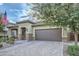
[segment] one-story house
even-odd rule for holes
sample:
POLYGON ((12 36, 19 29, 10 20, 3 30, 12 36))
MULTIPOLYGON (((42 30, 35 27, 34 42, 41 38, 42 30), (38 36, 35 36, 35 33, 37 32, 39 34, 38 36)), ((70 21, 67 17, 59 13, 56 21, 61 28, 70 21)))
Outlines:
POLYGON ((44 25, 44 24, 38 22, 36 23, 33 22, 28 20, 25 20, 18 22, 15 24, 10 23, 7 25, 8 29, 8 33, 7 31, 8 37, 15 36, 17 40, 25 40, 23 39, 30 40, 40 40, 53 41, 62 41, 62 39, 63 39, 67 40, 69 31, 64 29, 64 28, 53 26, 44 25))

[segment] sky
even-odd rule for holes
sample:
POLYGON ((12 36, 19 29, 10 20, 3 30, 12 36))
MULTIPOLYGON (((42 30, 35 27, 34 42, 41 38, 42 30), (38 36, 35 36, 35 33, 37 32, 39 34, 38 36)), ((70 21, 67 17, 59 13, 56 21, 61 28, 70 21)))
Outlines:
POLYGON ((29 9, 30 11, 31 6, 29 4, 23 3, 0 3, 0 11, 5 12, 6 10, 7 14, 7 18, 9 21, 10 22, 14 22, 12 23, 17 22, 23 20, 21 19, 23 16, 27 16, 29 9))

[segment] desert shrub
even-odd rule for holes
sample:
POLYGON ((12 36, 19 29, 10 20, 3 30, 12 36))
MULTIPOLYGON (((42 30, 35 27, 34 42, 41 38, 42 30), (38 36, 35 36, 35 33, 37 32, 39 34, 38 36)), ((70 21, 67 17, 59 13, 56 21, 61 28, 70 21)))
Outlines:
POLYGON ((8 37, 7 43, 12 44, 14 44, 15 39, 13 38, 15 37, 10 37, 9 39, 8 37))
POLYGON ((68 47, 68 54, 71 56, 79 56, 79 46, 75 45, 71 45, 69 46, 68 47))

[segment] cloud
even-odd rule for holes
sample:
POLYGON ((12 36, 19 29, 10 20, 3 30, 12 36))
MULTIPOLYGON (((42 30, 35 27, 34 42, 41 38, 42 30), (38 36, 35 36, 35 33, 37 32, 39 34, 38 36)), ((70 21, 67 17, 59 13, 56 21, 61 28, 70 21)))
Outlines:
POLYGON ((10 23, 16 23, 12 20, 9 20, 10 23))
POLYGON ((26 20, 30 20, 36 22, 38 21, 36 17, 33 17, 33 15, 34 11, 30 9, 27 10, 23 9, 25 10, 21 10, 21 14, 19 14, 19 21, 26 20))
POLYGON ((19 14, 19 17, 24 16, 28 15, 27 14, 26 10, 21 10, 21 14, 19 14))
POLYGON ((20 18, 23 19, 20 17, 25 16, 27 16, 29 7, 28 8, 27 4, 23 3, 24 4, 21 4, 22 9, 9 9, 9 12, 14 13, 12 14, 16 16, 14 17, 17 17, 20 22, 20 18))
POLYGON ((17 22, 13 20, 16 18, 8 16, 7 18, 8 22, 12 23, 16 23, 17 22))
POLYGON ((0 3, 0 5, 3 5, 3 3, 0 3))
POLYGON ((32 20, 32 16, 31 18, 32 15, 30 14, 31 10, 29 9, 27 10, 22 10, 20 14, 19 15, 19 21, 26 20, 32 20))
POLYGON ((29 16, 27 17, 28 14, 30 9, 30 6, 25 3, 20 3, 22 4, 5 4, 4 3, 5 7, 6 8, 2 7, 7 10, 8 17, 10 21, 11 22, 15 22, 20 21, 25 19, 29 19, 29 16), (25 16, 25 18, 20 18, 23 16, 25 16))
POLYGON ((17 21, 21 21, 25 19, 27 15, 27 11, 23 9, 24 10, 18 10, 16 9, 12 10, 12 9, 9 11, 13 13, 14 11, 14 15, 17 15, 13 17, 8 17, 11 18, 17 18, 16 22, 17 21), (25 16, 25 18, 23 18, 21 17, 25 16))
POLYGON ((14 12, 12 11, 18 12, 20 10, 16 9, 9 9, 10 12, 14 12))
POLYGON ((20 12, 22 13, 18 15, 20 16, 18 17, 27 16, 30 9, 30 6, 28 4, 24 3, 22 5, 23 8, 20 12))

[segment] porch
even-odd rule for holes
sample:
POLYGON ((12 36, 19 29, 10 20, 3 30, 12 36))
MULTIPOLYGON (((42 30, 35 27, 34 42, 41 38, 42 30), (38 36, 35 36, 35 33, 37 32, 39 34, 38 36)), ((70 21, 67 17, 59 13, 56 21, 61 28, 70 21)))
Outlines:
POLYGON ((8 37, 14 37, 16 41, 17 40, 32 40, 32 34, 30 33, 28 33, 28 29, 25 27, 12 26, 7 28, 9 29, 8 32, 8 37))

